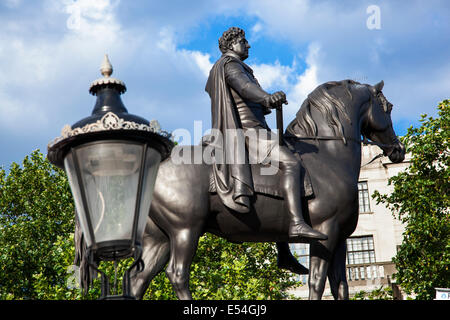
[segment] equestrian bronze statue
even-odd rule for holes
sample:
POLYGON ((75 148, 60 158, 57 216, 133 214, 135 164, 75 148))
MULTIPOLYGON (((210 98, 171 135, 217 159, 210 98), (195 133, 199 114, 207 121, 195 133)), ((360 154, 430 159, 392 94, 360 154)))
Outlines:
MULTIPOLYGON (((391 119, 392 104, 382 94, 383 81, 373 86, 350 80, 326 82, 311 92, 283 134, 284 142, 281 146, 276 134, 270 131, 263 117, 272 108, 279 108, 287 101, 283 92, 266 93, 259 85, 250 68, 243 63, 250 48, 241 29, 231 28, 218 43, 223 54, 213 67, 206 88, 212 100, 212 126, 217 134, 205 138, 199 146, 176 146, 168 159, 160 164, 143 242, 144 270, 131 275, 132 292, 137 298, 142 298, 151 280, 164 268, 178 299, 192 299, 189 284, 190 265, 196 252, 199 239, 204 233, 209 232, 233 242, 277 242, 280 256, 291 258, 287 244, 293 242, 306 242, 310 244, 309 299, 321 299, 327 276, 334 299, 349 299, 346 275, 346 240, 355 230, 358 219, 358 181, 361 164, 362 137, 379 146, 392 162, 398 163, 404 160, 405 149, 395 134, 391 119), (237 140, 245 141, 242 155, 228 145, 226 135, 238 131, 237 140), (213 150, 210 161, 194 162, 194 154, 205 154, 205 150, 213 150), (173 160, 175 153, 192 158, 182 163, 173 160), (254 148, 265 145, 266 151, 255 158, 254 148), (220 151, 220 156, 241 161, 222 162, 219 156, 220 151), (273 174, 263 174, 264 169, 274 169, 273 174), (255 130, 257 134, 251 135, 246 131, 255 130)), ((84 267, 82 236, 78 228, 76 234, 76 253, 79 263, 84 267)), ((89 272, 82 268, 82 284, 89 285, 89 272)))

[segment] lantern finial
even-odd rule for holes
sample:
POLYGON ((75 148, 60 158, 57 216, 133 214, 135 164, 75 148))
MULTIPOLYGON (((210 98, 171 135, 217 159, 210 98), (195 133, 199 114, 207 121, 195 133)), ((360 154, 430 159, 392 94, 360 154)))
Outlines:
POLYGON ((110 62, 107 54, 105 54, 104 57, 104 59, 101 65, 100 70, 102 75, 106 78, 110 77, 113 72, 113 68, 110 62))

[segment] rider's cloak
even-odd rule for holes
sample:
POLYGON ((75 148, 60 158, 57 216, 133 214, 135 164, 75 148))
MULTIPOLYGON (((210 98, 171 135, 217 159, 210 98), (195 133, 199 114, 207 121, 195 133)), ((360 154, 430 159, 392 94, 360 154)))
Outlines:
POLYGON ((239 118, 230 89, 226 83, 225 74, 225 66, 228 62, 233 61, 241 62, 237 59, 229 55, 224 54, 214 65, 211 70, 205 89, 208 93, 211 99, 212 129, 212 134, 220 132, 221 138, 209 143, 214 145, 216 153, 212 155, 212 170, 217 192, 223 203, 229 208, 242 213, 249 212, 250 208, 250 197, 253 196, 254 190, 251 168, 247 161, 248 157, 246 148, 236 148, 235 145, 245 145, 245 138, 240 123, 239 118), (218 154, 219 149, 221 154, 218 154))

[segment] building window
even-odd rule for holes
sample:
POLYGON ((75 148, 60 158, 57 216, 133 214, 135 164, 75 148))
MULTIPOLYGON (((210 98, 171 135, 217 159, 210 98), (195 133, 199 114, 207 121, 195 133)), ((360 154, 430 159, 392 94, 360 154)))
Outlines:
POLYGON ((354 264, 366 264, 375 262, 375 256, 374 247, 373 236, 364 236, 362 237, 352 237, 347 239, 347 264, 351 265, 354 264))
POLYGON ((371 212, 370 210, 369 193, 367 181, 363 181, 358 183, 358 188, 359 208, 359 213, 366 213, 371 212))

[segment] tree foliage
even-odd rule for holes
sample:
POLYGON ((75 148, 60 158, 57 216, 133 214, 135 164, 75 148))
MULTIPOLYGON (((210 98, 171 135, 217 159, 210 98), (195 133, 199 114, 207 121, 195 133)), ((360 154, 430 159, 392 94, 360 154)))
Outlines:
POLYGON ((61 170, 55 169, 38 150, 24 158, 22 166, 12 163, 8 175, 4 169, 0 169, 0 299, 43 299, 51 296, 55 298, 67 298, 65 279, 67 267, 71 264, 70 257, 70 236, 74 228, 73 219, 74 205, 65 173, 61 170))
POLYGON ((380 286, 380 287, 375 289, 371 291, 365 291, 363 290, 358 292, 353 296, 351 300, 393 300, 393 293, 392 289, 393 288, 380 286))
MULTIPOLYGON (((198 250, 191 266, 190 281, 190 288, 194 299, 231 300, 283 299, 288 297, 286 290, 296 284, 291 278, 291 274, 278 268, 276 262, 276 249, 274 244, 268 243, 251 243, 233 244, 209 233, 200 238, 198 250)), ((153 282, 150 286, 146 297, 153 299, 169 299, 176 298, 172 290, 166 290, 171 287, 163 272, 153 282)))
POLYGON ((393 185, 394 191, 388 195, 382 195, 376 191, 373 196, 378 203, 382 202, 393 211, 394 215, 405 224, 405 231, 402 245, 393 260, 398 271, 395 275, 398 284, 409 294, 414 293, 418 299, 430 299, 434 297, 436 287, 450 287, 450 237, 449 198, 450 182, 449 171, 450 161, 449 152, 450 130, 450 100, 445 100, 439 104, 438 111, 439 117, 435 118, 422 115, 420 128, 410 127, 402 140, 411 156, 411 162, 408 169, 389 179, 388 185, 393 185))
MULTIPOLYGON (((86 295, 82 295, 77 282, 76 268, 72 267, 74 256, 74 207, 73 200, 65 173, 51 165, 38 149, 24 159, 21 166, 13 162, 8 173, 0 167, 0 299, 97 299, 100 295, 100 279, 94 280, 94 286, 86 295)), ((191 268, 191 288, 194 299, 280 299, 286 297, 285 290, 294 284, 289 273, 278 269, 276 265, 276 247, 271 243, 253 243, 233 244, 207 233, 200 240, 199 246, 191 268)), ((163 271, 152 282, 144 298, 149 299, 176 299, 174 292, 163 271)), ((100 268, 113 280, 115 272, 113 264, 101 262, 100 268)), ((131 258, 119 263, 116 274, 122 275, 127 266, 133 262, 131 258)), ((119 276, 118 282, 118 292, 120 293, 121 280, 119 276)))

